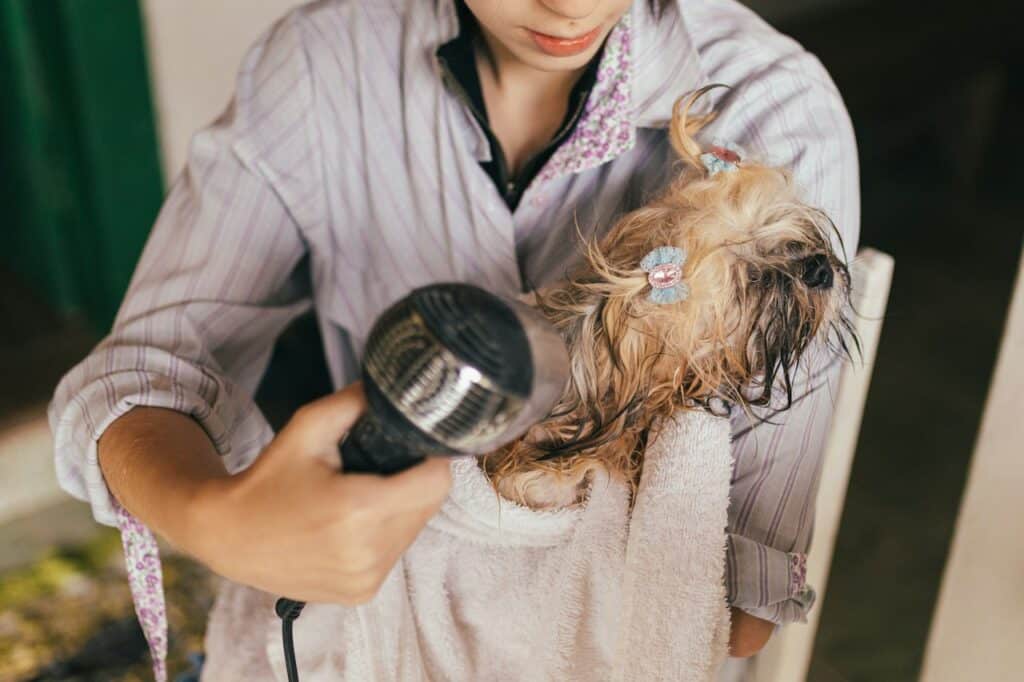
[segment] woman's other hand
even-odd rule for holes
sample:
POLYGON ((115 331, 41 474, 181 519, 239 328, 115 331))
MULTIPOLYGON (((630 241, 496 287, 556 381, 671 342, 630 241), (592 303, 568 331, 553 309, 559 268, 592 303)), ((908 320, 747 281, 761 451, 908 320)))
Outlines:
POLYGON ((731 627, 729 647, 729 655, 738 658, 746 658, 757 654, 767 643, 775 627, 772 622, 755 617, 734 607, 731 611, 731 627))

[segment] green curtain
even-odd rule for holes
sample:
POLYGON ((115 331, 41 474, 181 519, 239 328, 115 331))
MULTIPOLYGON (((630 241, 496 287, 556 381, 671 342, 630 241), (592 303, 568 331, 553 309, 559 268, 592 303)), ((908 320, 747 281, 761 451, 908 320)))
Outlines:
POLYGON ((0 264, 27 279, 59 312, 83 314, 99 331, 108 328, 161 202, 162 187, 140 12, 136 0, 0 0, 0 207, 0 264))

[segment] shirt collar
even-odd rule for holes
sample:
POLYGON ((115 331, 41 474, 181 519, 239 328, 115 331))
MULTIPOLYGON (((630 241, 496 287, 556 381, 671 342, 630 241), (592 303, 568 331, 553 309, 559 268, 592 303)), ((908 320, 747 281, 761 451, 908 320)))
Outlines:
MULTIPOLYGON (((660 17, 655 17, 647 0, 634 0, 632 5, 608 35, 597 71, 597 76, 581 117, 574 131, 551 157, 537 178, 543 181, 592 169, 630 151, 636 144, 637 128, 666 128, 671 118, 673 104, 681 96, 694 91, 707 82, 679 3, 669 3, 660 17)), ((438 15, 447 21, 438 48, 459 36, 459 22, 455 0, 437 0, 438 15)))
POLYGON ((611 160, 632 149, 635 144, 636 134, 630 105, 632 88, 631 12, 627 12, 608 35, 597 73, 597 78, 580 120, 572 134, 552 156, 538 177, 541 182, 564 175, 583 172, 611 160))
POLYGON ((435 51, 436 58, 446 64, 450 74, 464 91, 469 102, 477 111, 473 113, 479 118, 486 118, 486 110, 481 105, 483 100, 479 77, 476 70, 473 41, 476 33, 475 21, 463 0, 454 0, 457 32, 454 37, 441 44, 435 51))

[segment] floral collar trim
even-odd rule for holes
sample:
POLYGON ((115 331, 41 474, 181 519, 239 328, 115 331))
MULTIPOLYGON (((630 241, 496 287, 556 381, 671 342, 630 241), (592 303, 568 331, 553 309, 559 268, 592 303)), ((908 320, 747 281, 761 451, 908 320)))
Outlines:
POLYGON ((545 182, 561 176, 577 173, 594 168, 619 156, 633 148, 636 141, 636 131, 630 112, 632 89, 632 55, 631 14, 627 11, 609 34, 598 70, 596 82, 574 131, 551 157, 538 176, 538 180, 545 182))

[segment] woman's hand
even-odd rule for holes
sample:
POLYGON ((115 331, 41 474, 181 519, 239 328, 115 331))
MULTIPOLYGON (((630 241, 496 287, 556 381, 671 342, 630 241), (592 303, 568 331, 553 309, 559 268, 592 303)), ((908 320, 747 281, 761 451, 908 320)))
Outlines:
POLYGON ((731 611, 731 627, 729 647, 729 655, 733 657, 746 658, 757 654, 767 643, 775 627, 772 622, 755 617, 734 607, 731 611))
POLYGON ((396 562, 444 501, 451 484, 448 459, 433 459, 391 477, 339 473, 338 442, 365 410, 365 398, 358 384, 301 408, 250 468, 235 476, 213 479, 197 497, 190 516, 195 538, 189 549, 202 561, 224 577, 276 594, 303 601, 357 604, 372 598, 396 562))

